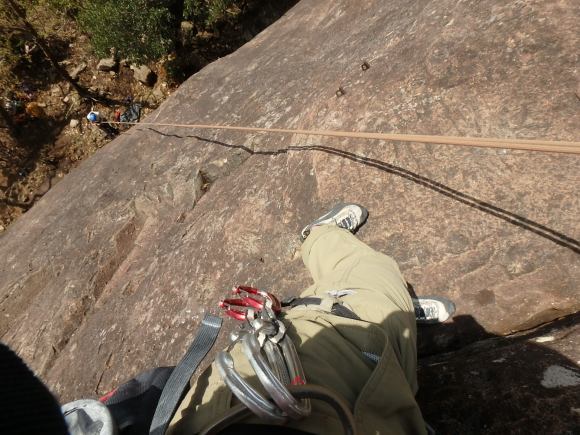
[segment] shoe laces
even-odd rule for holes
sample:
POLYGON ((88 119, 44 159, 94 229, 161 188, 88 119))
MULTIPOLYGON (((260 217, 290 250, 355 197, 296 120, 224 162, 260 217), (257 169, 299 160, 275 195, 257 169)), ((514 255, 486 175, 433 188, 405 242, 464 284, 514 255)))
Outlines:
POLYGON ((438 318, 438 310, 436 306, 430 304, 428 305, 415 306, 415 314, 416 318, 423 319, 434 319, 438 318))
POLYGON ((343 218, 339 221, 337 223, 338 226, 342 228, 349 229, 353 228, 355 226, 356 218, 356 217, 353 212, 349 211, 347 216, 343 218))

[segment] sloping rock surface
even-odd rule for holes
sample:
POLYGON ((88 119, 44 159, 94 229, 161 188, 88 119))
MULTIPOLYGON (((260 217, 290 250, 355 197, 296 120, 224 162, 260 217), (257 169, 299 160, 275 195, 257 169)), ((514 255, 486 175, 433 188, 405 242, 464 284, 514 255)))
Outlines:
MULTIPOLYGON (((543 370, 553 365, 577 371, 578 351, 577 329, 572 335, 575 345, 551 349, 568 363, 542 362, 544 352, 526 353, 525 344, 502 345, 478 360, 476 369, 459 349, 535 327, 579 311, 580 157, 555 154, 284 135, 271 135, 139 126, 122 135, 72 172, 0 237, 0 336, 50 385, 62 401, 101 394, 145 368, 176 363, 185 350, 201 317, 236 283, 251 284, 286 295, 297 293, 311 282, 299 256, 298 232, 303 225, 339 200, 365 203, 372 215, 359 234, 363 241, 395 257, 417 295, 435 294, 452 298, 458 306, 457 318, 444 327, 422 331, 420 354, 432 358, 445 351, 447 379, 423 376, 424 412, 434 427, 453 433, 492 433, 513 425, 514 414, 524 426, 535 422, 522 400, 508 409, 493 397, 495 378, 468 374, 491 372, 502 357, 523 369, 526 354, 543 370), (492 388, 480 398, 489 401, 476 419, 465 419, 465 409, 440 400, 439 392, 459 400, 476 386, 492 388)), ((573 140, 579 137, 580 103, 577 88, 579 3, 570 0, 501 2, 489 0, 333 1, 302 0, 281 19, 235 53, 212 64, 190 79, 150 117, 146 122, 230 124, 247 126, 573 140)), ((557 395, 573 398, 576 386, 558 385, 547 395, 526 391, 538 412, 557 395)), ((558 411, 556 433, 578 429, 578 406, 568 405, 558 411)), ((506 376, 505 401, 519 383, 506 376)), ((423 358, 427 373, 440 373, 423 358)))

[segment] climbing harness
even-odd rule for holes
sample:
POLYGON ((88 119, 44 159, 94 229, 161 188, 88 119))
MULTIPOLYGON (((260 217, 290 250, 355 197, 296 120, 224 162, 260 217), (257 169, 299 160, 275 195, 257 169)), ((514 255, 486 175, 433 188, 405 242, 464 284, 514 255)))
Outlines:
MULTIPOLYGON (((335 410, 346 434, 355 435, 356 431, 352 410, 347 402, 329 388, 308 383, 295 346, 279 316, 284 308, 315 310, 350 319, 361 320, 352 310, 342 303, 341 298, 356 293, 355 289, 329 290, 324 297, 291 297, 280 301, 274 294, 247 286, 236 286, 232 291, 234 296, 218 302, 226 315, 243 323, 241 329, 231 332, 229 347, 224 351, 219 353, 215 361, 218 371, 224 382, 241 403, 232 407, 222 416, 203 430, 201 435, 212 435, 249 417, 256 416, 266 423, 281 425, 308 417, 311 413, 311 400, 323 401, 335 410), (267 397, 250 385, 236 369, 230 352, 235 343, 240 343, 242 352, 250 364, 266 393, 267 397)), ((130 433, 144 433, 148 430, 150 435, 164 435, 188 386, 193 374, 215 343, 223 323, 220 318, 207 314, 202 321, 196 337, 183 358, 176 367, 160 367, 143 373, 96 401, 77 401, 63 406, 71 435, 85 435, 95 422, 103 423, 100 435, 112 435, 117 432, 107 422, 112 419, 118 429, 136 431, 130 433)), ((377 364, 381 356, 364 350, 362 354, 370 363, 377 364)), ((422 298, 412 299, 416 309, 424 304, 422 298)), ((440 298, 443 305, 456 309, 451 302, 440 298)))
POLYGON ((237 286, 231 291, 238 297, 225 299, 218 304, 227 315, 244 323, 241 329, 231 334, 229 347, 216 357, 216 366, 224 382, 242 404, 233 408, 223 417, 201 432, 205 435, 217 433, 222 429, 252 414, 269 423, 283 424, 291 420, 297 420, 307 417, 311 412, 310 399, 323 400, 335 409, 342 423, 346 434, 355 434, 354 418, 348 405, 343 399, 327 388, 308 384, 297 351, 282 322, 278 318, 283 305, 273 294, 246 286, 237 286), (229 351, 238 341, 241 345, 243 353, 248 360, 258 379, 270 398, 265 397, 248 383, 237 371, 229 351))
POLYGON ((206 315, 202 322, 201 326, 196 337, 185 355, 180 362, 172 372, 164 387, 153 417, 149 433, 152 435, 163 435, 168 427, 170 421, 173 416, 184 393, 194 372, 213 346, 221 328, 222 322, 221 318, 209 315, 206 315))
MULTIPOLYGON (((246 286, 233 287, 232 293, 237 297, 221 300, 218 305, 227 315, 243 323, 242 329, 231 333, 229 347, 217 356, 216 363, 219 373, 224 382, 241 403, 228 411, 225 415, 201 432, 204 435, 216 434, 228 426, 254 414, 267 423, 284 424, 291 420, 297 420, 307 417, 311 412, 310 399, 323 400, 336 411, 346 434, 356 434, 356 429, 352 412, 345 400, 326 387, 308 384, 296 348, 287 333, 285 325, 278 317, 284 307, 322 310, 337 316, 358 320, 361 318, 341 302, 341 297, 356 293, 354 289, 334 290, 326 292, 328 297, 308 297, 300 298, 292 297, 281 301, 271 293, 246 286), (243 353, 249 362, 262 386, 270 398, 265 397, 248 383, 236 370, 233 359, 229 352, 237 342, 241 343, 243 353)), ((381 356, 368 352, 362 352, 365 357, 373 363, 377 364, 381 356)), ((413 304, 420 308, 427 300, 419 298, 413 300, 413 304)), ((455 304, 449 303, 449 310, 455 311, 455 304)))
MULTIPOLYGON (((306 297, 302 298, 293 297, 283 300, 283 305, 289 307, 303 307, 308 308, 314 306, 318 306, 322 307, 327 299, 316 297, 306 297)), ((343 304, 338 302, 338 298, 342 295, 337 295, 334 300, 331 301, 331 305, 327 311, 331 314, 346 318, 349 318, 355 320, 362 320, 359 316, 343 304)))
POLYGON ((229 350, 237 341, 241 342, 243 351, 263 386, 274 402, 271 402, 248 384, 235 370, 234 363, 227 350, 217 355, 216 363, 219 371, 226 384, 241 402, 266 422, 284 423, 289 419, 300 419, 310 414, 310 404, 308 400, 299 401, 295 399, 285 386, 290 385, 302 385, 306 383, 303 369, 293 342, 287 334, 285 326, 277 317, 281 310, 281 305, 278 299, 270 293, 246 286, 241 286, 233 288, 233 293, 241 297, 222 300, 219 305, 225 310, 226 314, 238 320, 246 322, 242 329, 231 334, 229 350), (233 310, 232 305, 238 308, 233 310))

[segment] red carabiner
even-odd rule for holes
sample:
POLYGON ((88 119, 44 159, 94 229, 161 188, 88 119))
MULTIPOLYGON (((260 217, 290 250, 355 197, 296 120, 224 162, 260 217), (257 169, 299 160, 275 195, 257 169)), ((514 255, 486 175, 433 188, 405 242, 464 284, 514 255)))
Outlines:
POLYGON ((233 288, 232 293, 237 295, 241 295, 239 298, 231 298, 225 299, 219 302, 219 307, 225 310, 226 314, 234 319, 242 321, 247 319, 247 308, 251 308, 257 311, 263 311, 265 303, 266 304, 271 307, 272 311, 277 314, 281 312, 281 305, 277 297, 270 293, 247 286, 238 286, 233 288), (251 296, 245 296, 244 294, 261 296, 264 300, 259 300, 251 296), (232 307, 246 308, 246 310, 242 310, 233 308, 232 307))
POLYGON ((238 286, 233 289, 233 294, 239 294, 243 291, 249 294, 258 295, 271 302, 272 304, 272 310, 278 315, 281 311, 281 304, 277 297, 271 293, 247 286, 238 286))
POLYGON ((225 313, 236 320, 242 321, 246 319, 247 313, 246 311, 237 310, 232 308, 231 309, 231 305, 236 305, 234 304, 230 304, 229 301, 231 301, 226 299, 219 302, 218 305, 220 308, 224 309, 225 313))

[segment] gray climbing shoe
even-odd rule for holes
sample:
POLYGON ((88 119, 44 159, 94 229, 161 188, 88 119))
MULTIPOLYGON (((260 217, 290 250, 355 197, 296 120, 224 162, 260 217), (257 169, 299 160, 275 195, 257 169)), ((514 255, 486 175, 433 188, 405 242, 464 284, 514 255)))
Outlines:
POLYGON ((414 297, 412 300, 414 308, 417 325, 423 325, 443 323, 451 317, 455 313, 456 309, 455 304, 450 300, 445 298, 434 296, 429 296, 425 297, 420 297, 416 299, 414 297))
POLYGON ((301 240, 304 241, 308 236, 312 228, 316 226, 327 225, 335 225, 341 228, 346 229, 353 233, 361 226, 364 224, 368 216, 368 211, 362 206, 355 204, 338 203, 331 210, 308 225, 301 231, 301 240))

